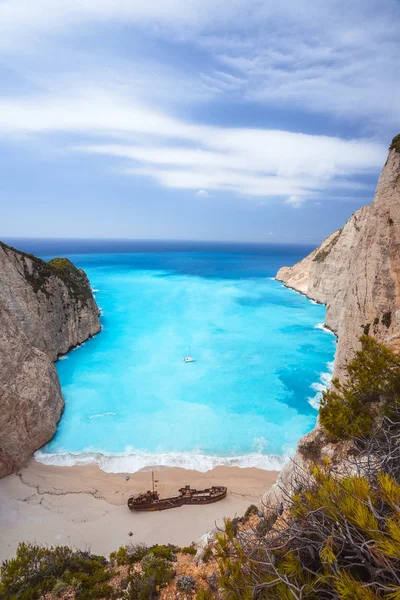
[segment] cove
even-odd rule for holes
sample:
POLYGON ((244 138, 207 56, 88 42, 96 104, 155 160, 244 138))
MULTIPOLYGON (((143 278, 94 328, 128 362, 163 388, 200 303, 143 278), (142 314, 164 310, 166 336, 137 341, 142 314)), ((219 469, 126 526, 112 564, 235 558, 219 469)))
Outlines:
MULTIPOLYGON (((335 337, 322 329, 326 310, 273 279, 280 266, 294 263, 309 252, 309 248, 274 246, 165 245, 142 244, 79 247, 80 254, 69 252, 68 257, 88 274, 101 312, 102 332, 58 361, 57 367, 65 400, 65 410, 54 439, 36 454, 37 459, 50 464, 83 464, 96 462, 106 471, 133 471, 153 465, 180 466, 204 471, 219 464, 279 468, 295 447, 298 439, 314 427, 317 414, 318 396, 329 380, 335 349, 335 337), (190 353, 196 358, 195 363, 183 363, 183 357, 190 353)), ((50 248, 52 255, 61 253, 62 248, 50 248)))

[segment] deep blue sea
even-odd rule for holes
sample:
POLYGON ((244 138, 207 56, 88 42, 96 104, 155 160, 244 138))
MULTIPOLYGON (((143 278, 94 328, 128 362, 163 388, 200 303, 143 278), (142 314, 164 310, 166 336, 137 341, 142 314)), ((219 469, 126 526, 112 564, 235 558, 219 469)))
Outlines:
POLYGON ((329 381, 335 352, 335 337, 323 328, 325 309, 274 280, 277 270, 284 265, 292 265, 314 249, 303 246, 152 242, 62 240, 8 240, 15 246, 43 257, 67 256, 88 274, 101 313, 102 333, 56 362, 65 400, 65 410, 54 439, 36 454, 45 463, 66 464, 97 462, 106 471, 134 471, 150 465, 169 465, 206 470, 218 464, 278 468, 294 450, 298 439, 315 425, 319 394, 329 381), (192 363, 183 363, 183 357, 190 353, 197 359, 192 363))

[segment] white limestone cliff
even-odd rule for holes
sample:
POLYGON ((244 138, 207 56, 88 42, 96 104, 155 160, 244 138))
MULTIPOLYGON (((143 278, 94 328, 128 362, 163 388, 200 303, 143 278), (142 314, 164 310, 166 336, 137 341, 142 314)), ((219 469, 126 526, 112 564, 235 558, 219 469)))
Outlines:
MULTIPOLYGON (((334 376, 343 379, 345 372, 345 367, 360 346, 359 337, 365 332, 396 351, 400 351, 400 139, 398 135, 393 141, 388 158, 379 179, 373 203, 362 208, 353 214, 342 229, 333 233, 312 253, 294 266, 281 268, 276 277, 286 285, 327 306, 326 325, 338 335, 338 342, 335 360, 334 376)), ((349 454, 349 442, 331 443, 318 421, 316 427, 299 441, 297 451, 292 461, 283 469, 273 490, 263 500, 267 502, 282 501, 291 488, 291 482, 296 466, 306 472, 309 464, 316 457, 328 456, 339 471, 345 471, 349 454)))
POLYGON ((335 361, 335 376, 341 377, 345 366, 359 346, 359 338, 364 332, 391 347, 397 348, 400 344, 400 152, 392 149, 379 179, 373 203, 362 208, 352 215, 343 228, 330 236, 310 255, 292 267, 282 267, 276 277, 290 287, 327 306, 326 325, 338 335, 338 346, 335 361))
POLYGON ((67 259, 56 259, 48 263, 0 243, 0 477, 12 472, 25 463, 35 450, 39 448, 53 437, 64 405, 57 373, 53 363, 58 357, 100 331, 99 311, 91 293, 89 282, 84 272, 75 268, 67 259))

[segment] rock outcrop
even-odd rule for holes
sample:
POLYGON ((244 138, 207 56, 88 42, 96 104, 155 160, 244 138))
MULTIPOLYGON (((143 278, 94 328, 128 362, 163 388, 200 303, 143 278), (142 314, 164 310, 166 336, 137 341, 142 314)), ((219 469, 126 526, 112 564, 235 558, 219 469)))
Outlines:
POLYGON ((53 363, 58 357, 100 331, 99 310, 93 298, 86 274, 77 268, 67 259, 54 259, 48 263, 0 243, 0 477, 12 472, 24 464, 34 451, 50 440, 53 436, 64 405, 57 373, 53 363))
MULTIPOLYGON (((396 136, 392 143, 386 163, 379 179, 373 203, 362 208, 353 214, 342 229, 333 233, 319 247, 303 260, 292 267, 282 267, 276 277, 287 285, 314 300, 327 305, 326 325, 338 335, 338 343, 335 361, 334 376, 343 379, 346 365, 353 357, 359 346, 359 338, 363 333, 368 334, 395 350, 400 350, 400 136, 396 136)), ((292 461, 283 469, 273 490, 264 501, 282 501, 289 490, 296 468, 305 471, 316 455, 329 457, 341 473, 348 468, 349 442, 331 443, 318 421, 316 427, 299 441, 297 452, 292 461)))
POLYGON ((327 238, 322 245, 302 261, 292 267, 284 267, 277 273, 277 279, 283 281, 286 285, 327 306, 326 325, 338 335, 338 346, 335 361, 335 376, 342 377, 345 366, 359 346, 360 334, 368 333, 381 342, 393 348, 400 348, 400 152, 393 146, 381 174, 372 205, 363 207, 351 216, 344 227, 327 238))

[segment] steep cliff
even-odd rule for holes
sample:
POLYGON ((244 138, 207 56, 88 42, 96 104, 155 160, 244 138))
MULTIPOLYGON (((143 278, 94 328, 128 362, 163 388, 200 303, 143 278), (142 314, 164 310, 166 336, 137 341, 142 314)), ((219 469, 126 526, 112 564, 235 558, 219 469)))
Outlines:
POLYGON ((91 293, 89 282, 84 272, 77 269, 68 259, 55 259, 47 263, 35 257, 16 250, 0 242, 0 477, 10 473, 24 463, 35 450, 51 439, 55 432, 64 404, 56 371, 53 362, 56 358, 100 331, 99 311, 91 293))
MULTIPOLYGON (((373 203, 360 209, 350 217, 343 229, 335 232, 305 259, 293 266, 280 269, 276 277, 290 287, 327 306, 326 323, 339 337, 335 361, 334 377, 343 378, 345 367, 360 346, 359 338, 362 333, 368 334, 395 350, 400 350, 400 135, 392 143, 387 160, 379 179, 373 203)), ((297 452, 294 458, 282 471, 272 493, 272 499, 283 500, 290 489, 295 466, 305 470, 317 453, 319 457, 328 456, 341 472, 345 470, 350 453, 349 442, 332 443, 318 421, 316 427, 299 441, 297 452)))
POLYGON ((327 306, 326 323, 338 336, 338 345, 335 362, 335 376, 341 377, 345 366, 359 346, 358 338, 363 333, 368 333, 392 348, 400 345, 400 153, 393 145, 380 177, 372 205, 363 207, 350 217, 343 229, 332 234, 311 254, 293 267, 284 267, 277 273, 277 279, 282 281, 288 286, 327 306))

